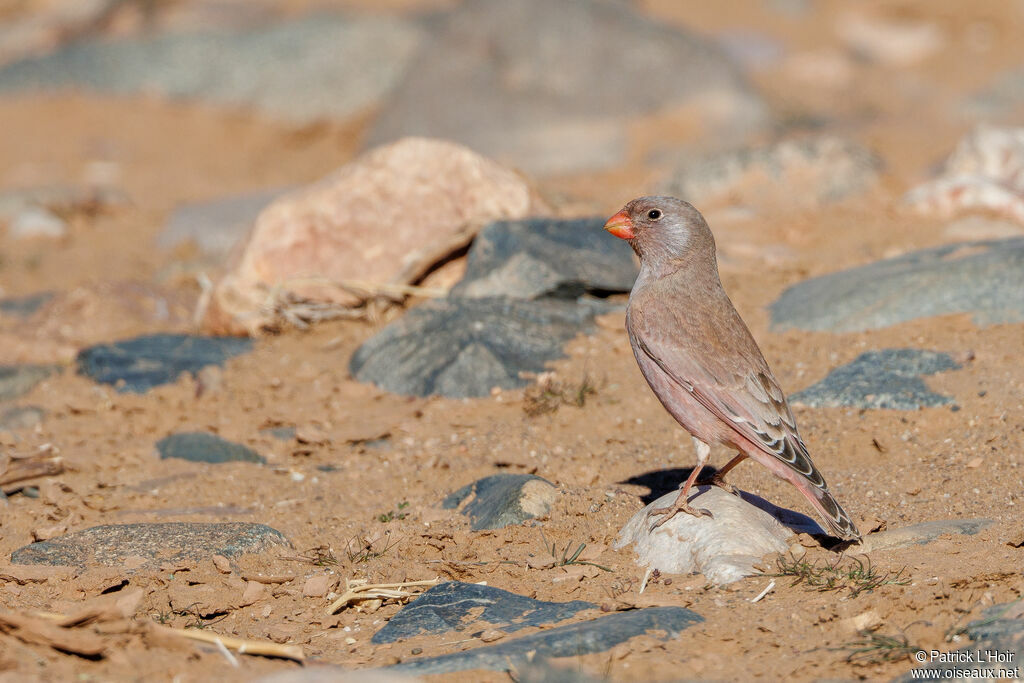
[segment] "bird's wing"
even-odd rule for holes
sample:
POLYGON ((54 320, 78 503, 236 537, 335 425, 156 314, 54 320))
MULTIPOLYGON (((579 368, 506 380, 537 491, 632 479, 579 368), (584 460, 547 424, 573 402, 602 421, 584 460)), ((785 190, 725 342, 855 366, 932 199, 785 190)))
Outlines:
POLYGON ((734 325, 729 325, 731 316, 716 319, 716 331, 728 334, 694 334, 690 341, 699 340, 697 349, 689 350, 682 345, 680 326, 687 324, 664 312, 652 321, 649 310, 640 316, 630 315, 629 330, 635 345, 670 378, 731 429, 769 455, 777 459, 819 489, 827 490, 826 482, 813 463, 797 430, 795 419, 782 391, 745 327, 736 313, 734 325))

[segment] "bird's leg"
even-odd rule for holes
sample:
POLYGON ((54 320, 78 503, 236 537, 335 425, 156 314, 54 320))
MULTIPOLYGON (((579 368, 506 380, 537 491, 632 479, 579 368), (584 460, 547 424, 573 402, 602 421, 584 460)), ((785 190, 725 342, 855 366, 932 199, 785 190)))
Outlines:
POLYGON ((670 506, 652 509, 647 516, 664 515, 651 526, 651 531, 663 524, 680 512, 699 517, 705 516, 713 517, 712 513, 705 509, 691 507, 687 499, 690 490, 707 461, 710 453, 710 446, 694 436, 693 440, 697 451, 697 463, 682 488, 674 503, 670 506))
POLYGON ((739 495, 739 490, 725 481, 724 477, 728 472, 747 458, 748 456, 742 453, 738 453, 734 458, 729 461, 726 465, 716 471, 716 473, 707 479, 701 480, 697 483, 717 486, 734 495, 739 495))

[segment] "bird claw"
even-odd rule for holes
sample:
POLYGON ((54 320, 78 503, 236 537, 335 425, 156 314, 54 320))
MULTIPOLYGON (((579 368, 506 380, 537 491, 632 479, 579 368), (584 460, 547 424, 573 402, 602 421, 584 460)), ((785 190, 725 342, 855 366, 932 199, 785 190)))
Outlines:
POLYGON ((733 495, 740 497, 740 491, 734 486, 726 482, 724 478, 716 475, 705 481, 699 483, 716 486, 733 495))
POLYGON ((648 518, 657 515, 663 515, 663 517, 652 524, 649 531, 652 532, 665 523, 677 514, 681 512, 697 517, 708 517, 713 519, 714 515, 708 509, 690 507, 689 502, 681 502, 665 507, 652 509, 648 514, 648 518))

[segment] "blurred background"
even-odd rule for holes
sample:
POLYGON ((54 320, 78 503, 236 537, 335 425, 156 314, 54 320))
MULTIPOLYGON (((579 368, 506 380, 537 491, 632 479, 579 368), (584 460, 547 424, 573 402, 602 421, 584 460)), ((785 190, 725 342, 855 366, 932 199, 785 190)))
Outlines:
MULTIPOLYGON (((4 593, 13 609, 79 612, 81 602, 128 585, 146 589, 137 619, 299 645, 323 662, 376 667, 471 647, 450 632, 392 646, 369 639, 403 607, 397 599, 325 616, 326 596, 355 576, 375 583, 453 577, 560 602, 580 598, 627 617, 646 605, 691 606, 706 622, 669 643, 645 636, 572 666, 618 679, 653 680, 679 674, 730 679, 890 679, 909 668, 911 647, 948 649, 982 609, 1020 597, 1021 352, 1024 294, 1024 3, 1020 0, 345 0, 0 0, 0 510, 0 558, 46 565, 104 550, 83 575, 57 581, 54 567, 3 570, 4 593), (658 404, 638 371, 623 326, 624 303, 638 271, 628 246, 600 230, 606 218, 636 196, 666 193, 688 199, 704 213, 715 235, 723 283, 789 396, 815 462, 864 533, 893 529, 920 545, 873 554, 871 588, 841 597, 782 579, 768 596, 763 577, 720 592, 698 575, 649 582, 630 551, 612 549, 618 531, 643 504, 676 487, 694 461, 690 439, 658 404), (169 522, 246 523, 246 574, 191 535, 96 525, 169 522), (493 531, 462 503, 488 488, 500 492, 493 531), (852 659, 864 628, 877 629, 882 655, 866 663, 852 659), (554 550, 584 548, 587 573, 568 574, 554 550), (186 587, 163 562, 171 548, 192 558, 186 587), (520 505, 526 481, 540 498, 520 505), (263 573, 279 586, 238 579, 263 573)), ((79 676, 235 680, 285 669, 285 661, 246 657, 240 670, 217 651, 169 649, 130 635, 90 662, 35 644, 31 658, 0 646, 0 668, 66 681, 79 676)), ((751 464, 729 480, 781 506, 809 512, 793 488, 751 464)))
MULTIPOLYGON (((892 208, 906 192, 935 174, 958 140, 980 122, 1013 123, 1024 105, 1024 49, 1019 42, 1024 6, 1016 2, 832 2, 824 0, 744 0, 726 4, 664 0, 469 1, 409 0, 326 2, 295 0, 3 0, 0 17, 0 298, 115 279, 164 284, 193 267, 216 268, 262 207, 284 191, 313 182, 377 145, 412 134, 448 139, 524 173, 558 212, 577 215, 608 213, 635 195, 656 192, 678 193, 708 212, 719 206, 766 212, 766 205, 791 203, 800 209, 848 198, 892 208), (820 173, 814 187, 801 182, 742 189, 733 186, 752 161, 714 155, 789 140, 811 140, 791 158, 753 159, 755 173, 820 173), (835 147, 816 146, 825 136, 837 141, 835 147)), ((171 317, 200 293, 188 275, 169 309, 171 317)), ((750 243, 754 230, 735 249, 779 249, 779 244, 750 243)), ((84 333, 69 337, 69 347, 92 339, 84 333)), ((907 246, 887 228, 896 251, 907 246)))

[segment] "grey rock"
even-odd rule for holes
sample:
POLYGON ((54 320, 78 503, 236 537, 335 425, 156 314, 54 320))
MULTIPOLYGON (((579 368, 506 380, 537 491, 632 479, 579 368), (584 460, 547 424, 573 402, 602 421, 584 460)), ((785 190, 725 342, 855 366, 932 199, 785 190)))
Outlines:
POLYGON ((260 433, 281 441, 292 441, 295 437, 297 432, 297 428, 293 426, 279 426, 275 427, 271 427, 260 430, 260 433))
POLYGON ((90 347, 79 352, 77 362, 79 372, 98 382, 113 385, 121 392, 143 393, 155 386, 173 382, 184 372, 195 373, 207 366, 214 365, 221 366, 227 359, 252 350, 252 341, 245 338, 208 337, 177 334, 156 334, 114 343, 90 347))
POLYGON ((265 464, 265 458, 246 446, 228 441, 215 435, 201 432, 171 434, 157 442, 156 447, 161 459, 175 458, 195 462, 218 464, 229 462, 248 462, 265 464))
POLYGON ((38 564, 88 567, 121 565, 127 557, 140 556, 148 559, 155 565, 160 563, 203 559, 218 553, 229 558, 248 553, 258 553, 275 546, 290 546, 288 540, 278 531, 266 525, 238 522, 220 523, 165 522, 98 526, 45 541, 33 543, 14 551, 10 561, 15 564, 38 564))
POLYGON ((287 191, 282 188, 250 193, 204 202, 179 206, 172 213, 157 240, 157 246, 164 248, 172 248, 187 242, 193 242, 205 256, 220 258, 227 256, 234 246, 246 236, 262 209, 287 191))
POLYGON ((992 83, 976 92, 965 101, 962 107, 963 112, 971 117, 986 121, 997 120, 1004 118, 1018 119, 1012 115, 1019 114, 1020 109, 1024 104, 1024 67, 1017 67, 1001 73, 992 83))
POLYGON ((497 474, 476 481, 452 493, 443 500, 442 507, 446 509, 455 509, 472 495, 472 499, 461 512, 470 517, 472 530, 496 529, 519 524, 527 520, 545 516, 549 513, 558 492, 551 482, 533 475, 517 474, 497 474))
POLYGON ((43 380, 56 372, 57 367, 49 365, 27 365, 0 366, 0 401, 4 401, 14 399, 27 393, 43 380))
POLYGON ((770 10, 784 16, 789 19, 797 19, 805 17, 812 9, 815 5, 814 0, 765 0, 764 5, 770 10))
POLYGON ((486 585, 449 581, 431 588, 406 606, 370 639, 373 644, 383 644, 427 634, 438 636, 454 631, 471 633, 475 624, 482 624, 479 629, 494 628, 510 633, 529 627, 543 627, 565 620, 584 610, 597 608, 595 604, 578 600, 564 603, 540 601, 486 585))
POLYGON ((871 534, 863 539, 860 545, 856 546, 856 551, 865 553, 879 550, 906 547, 913 545, 923 545, 929 543, 946 534, 965 535, 973 535, 994 523, 992 519, 976 518, 960 520, 940 520, 921 523, 901 528, 891 529, 871 534))
POLYGON ((744 492, 737 497, 716 486, 697 485, 691 502, 695 507, 709 510, 713 516, 676 515, 656 529, 651 529, 650 510, 671 505, 678 496, 678 490, 667 493, 636 513, 622 529, 616 543, 617 549, 631 544, 641 567, 677 574, 702 573, 710 583, 724 585, 761 572, 754 567, 768 554, 788 552, 788 540, 796 533, 824 534, 818 524, 806 515, 777 507, 760 497, 744 492))
POLYGON ((172 98, 187 98, 231 106, 254 108, 264 114, 302 125, 323 118, 346 118, 375 106, 397 81, 420 41, 420 29, 399 19, 323 15, 282 22, 243 32, 210 31, 169 33, 117 41, 89 40, 72 43, 47 56, 15 62, 0 69, 0 92, 45 91, 63 88, 82 88, 106 93, 127 94, 156 91, 172 98))
POLYGON ((872 409, 915 410, 922 407, 952 404, 953 398, 930 391, 920 376, 961 368, 949 354, 915 349, 887 349, 863 353, 853 361, 832 371, 821 381, 791 396, 791 400, 813 407, 832 407, 847 406, 872 409))
POLYGON ((339 667, 323 666, 303 666, 303 668, 285 670, 256 679, 254 683, 421 683, 421 679, 392 672, 344 669, 339 667))
POLYGON ((14 431, 24 429, 30 429, 41 423, 46 413, 40 408, 33 406, 13 406, 5 409, 0 407, 0 431, 14 431))
POLYGON ((53 298, 54 294, 51 292, 41 292, 20 297, 13 297, 4 299, 0 299, 0 316, 11 316, 24 319, 29 317, 39 310, 53 298))
POLYGON ((777 329, 794 328, 837 332, 858 331, 888 326, 923 317, 957 313, 972 313, 976 323, 981 325, 1024 321, 1024 237, 1004 240, 980 241, 937 247, 807 280, 788 288, 770 307, 773 326, 777 329))
POLYGON ((465 277, 451 290, 451 296, 478 297, 502 296, 530 299, 546 296, 575 298, 587 293, 629 292, 638 273, 632 251, 626 243, 607 235, 603 229, 604 218, 565 220, 536 218, 519 221, 499 221, 486 226, 475 239, 468 255, 465 277))
POLYGON ((749 199, 778 197, 780 192, 803 204, 818 205, 840 200, 864 191, 876 182, 882 162, 871 152, 855 142, 832 136, 810 138, 783 141, 771 145, 745 148, 694 159, 687 158, 664 187, 664 192, 697 204, 705 203, 720 197, 740 194, 749 199))
POLYGON ((690 626, 703 622, 703 618, 691 610, 679 607, 654 607, 616 613, 588 621, 554 628, 537 633, 462 652, 426 658, 408 660, 384 670, 427 675, 477 669, 508 671, 521 666, 535 659, 574 657, 605 651, 636 636, 645 634, 665 640, 673 639, 690 626))
POLYGON ((349 367, 353 376, 360 381, 374 383, 391 392, 421 396, 437 394, 448 397, 462 398, 488 395, 493 387, 518 388, 527 384, 521 373, 543 371, 546 362, 564 356, 563 345, 578 334, 593 332, 593 315, 610 309, 604 302, 586 301, 580 303, 550 299, 527 301, 493 297, 477 299, 455 298, 430 301, 410 311, 363 344, 352 356, 349 367))
POLYGON ((1024 636, 1024 603, 1018 600, 1010 603, 991 606, 983 611, 982 618, 968 623, 965 629, 966 634, 974 641, 1012 636, 1024 636))
POLYGON ((700 105, 702 96, 729 103, 728 112, 705 110, 721 130, 730 130, 735 135, 765 123, 767 106, 742 78, 737 68, 713 41, 651 20, 626 3, 603 0, 517 0, 473 0, 460 4, 442 18, 373 127, 367 143, 374 146, 407 135, 422 135, 456 140, 484 154, 536 173, 570 172, 611 165, 623 160, 626 152, 625 121, 629 117, 687 103, 700 105))
POLYGON ((746 29, 733 29, 718 33, 715 38, 717 42, 731 59, 749 69, 763 69, 777 64, 785 54, 785 44, 765 33, 746 29))

